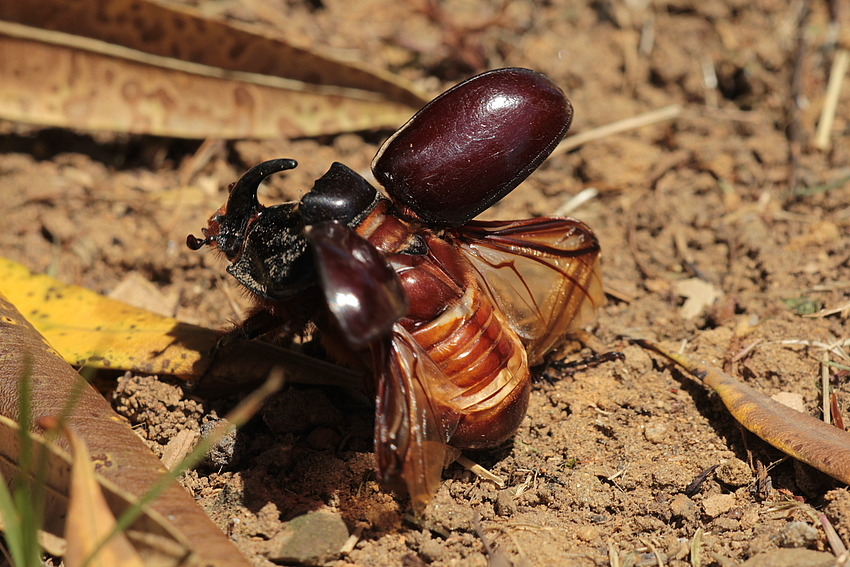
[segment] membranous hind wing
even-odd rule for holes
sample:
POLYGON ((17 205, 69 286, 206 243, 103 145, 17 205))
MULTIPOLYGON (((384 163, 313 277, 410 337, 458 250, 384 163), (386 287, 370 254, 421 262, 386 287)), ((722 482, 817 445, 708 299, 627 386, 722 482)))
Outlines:
POLYGON ((389 488, 408 492, 415 510, 421 511, 438 489, 447 457, 455 451, 447 445, 461 417, 436 401, 446 396, 435 391, 448 381, 440 369, 427 353, 401 325, 395 324, 390 336, 372 344, 372 349, 376 380, 376 392, 375 451, 379 481, 389 488))
POLYGON ((566 334, 593 320, 596 310, 604 301, 598 263, 600 248, 596 237, 587 225, 575 219, 556 217, 542 217, 515 221, 474 221, 447 232, 480 275, 481 285, 506 316, 508 323, 527 346, 529 365, 541 364, 545 354, 558 346, 566 334))

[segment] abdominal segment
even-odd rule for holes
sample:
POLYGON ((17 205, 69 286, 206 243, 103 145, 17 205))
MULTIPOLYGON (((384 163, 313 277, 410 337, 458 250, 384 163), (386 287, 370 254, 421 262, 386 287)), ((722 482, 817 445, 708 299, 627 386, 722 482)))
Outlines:
POLYGON ((439 402, 462 417, 450 441, 451 445, 460 448, 482 448, 497 446, 514 433, 526 411, 530 389, 530 377, 525 349, 517 335, 510 329, 478 285, 468 286, 462 297, 455 301, 433 321, 412 331, 413 337, 426 351, 443 372, 442 383, 429 385, 439 402))

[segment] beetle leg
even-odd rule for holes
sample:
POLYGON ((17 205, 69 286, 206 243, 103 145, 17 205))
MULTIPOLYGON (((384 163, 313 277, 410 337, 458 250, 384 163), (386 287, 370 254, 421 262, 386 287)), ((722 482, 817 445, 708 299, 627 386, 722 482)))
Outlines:
POLYGON ((609 351, 598 354, 594 354, 586 358, 572 361, 556 360, 547 361, 542 366, 542 371, 535 374, 537 381, 544 380, 551 384, 559 379, 551 375, 550 370, 555 369, 562 373, 560 377, 568 376, 580 371, 595 367, 607 362, 625 359, 624 353, 617 351, 609 351))
POLYGON ((210 350, 208 355, 209 363, 205 371, 198 380, 196 384, 200 384, 215 365, 222 352, 246 340, 252 340, 258 338, 267 333, 277 330, 284 336, 292 336, 296 332, 290 320, 285 320, 273 314, 268 310, 264 308, 253 313, 240 324, 220 337, 210 350))

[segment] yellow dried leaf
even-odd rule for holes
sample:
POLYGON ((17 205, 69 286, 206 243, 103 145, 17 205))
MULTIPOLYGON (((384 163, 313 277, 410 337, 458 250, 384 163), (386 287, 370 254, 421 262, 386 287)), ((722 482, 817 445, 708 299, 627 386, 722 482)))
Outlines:
POLYGON ((76 365, 86 364, 110 368, 132 369, 153 374, 164 373, 184 376, 199 375, 208 362, 203 358, 217 340, 217 332, 138 309, 100 295, 81 287, 63 284, 45 275, 32 274, 22 265, 0 258, 0 290, 67 361, 76 365))
POLYGON ((76 365, 127 370, 150 374, 171 374, 187 379, 205 376, 204 387, 207 394, 232 387, 235 379, 241 384, 264 381, 273 367, 285 368, 287 380, 294 383, 356 387, 362 384, 361 374, 289 350, 256 341, 247 341, 234 346, 217 359, 212 368, 209 353, 221 336, 220 332, 185 323, 124 304, 78 286, 64 284, 46 275, 32 274, 25 266, 0 257, 0 296, 5 296, 49 342, 67 362, 76 365))

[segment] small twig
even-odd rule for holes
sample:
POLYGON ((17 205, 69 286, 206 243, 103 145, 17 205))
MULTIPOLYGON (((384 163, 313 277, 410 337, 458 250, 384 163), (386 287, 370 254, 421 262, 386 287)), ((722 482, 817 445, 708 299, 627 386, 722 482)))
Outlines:
POLYGON ((850 301, 837 307, 829 309, 823 309, 815 313, 803 315, 803 317, 812 318, 820 318, 850 310, 850 301))
POLYGON ((707 107, 716 107, 718 101, 717 92, 718 80, 713 61, 707 57, 703 57, 701 63, 703 78, 703 86, 705 93, 705 102, 707 107))
POLYGON ((651 8, 650 8, 641 28, 640 39, 638 45, 638 50, 640 55, 647 56, 651 54, 654 45, 656 32, 655 11, 651 8))
POLYGON ((838 403, 838 399, 834 390, 830 395, 830 407, 833 420, 833 424, 840 429, 845 430, 845 425, 843 419, 838 403))
POLYGON ((745 347, 734 356, 730 361, 734 363, 739 361, 742 359, 759 344, 764 340, 762 338, 758 338, 745 347))
POLYGON ((593 187, 588 187, 575 195, 555 210, 554 215, 557 216, 568 216, 586 202, 594 198, 599 195, 599 191, 593 187))
POLYGON ((588 142, 597 140, 605 137, 678 117, 683 112, 682 105, 674 104, 665 107, 579 133, 565 139, 552 151, 552 156, 559 155, 570 151, 588 142))
POLYGON ((338 553, 342 554, 348 554, 352 552, 360 539, 364 530, 364 526, 361 525, 356 527, 354 531, 346 541, 338 553))
POLYGON ((796 188, 798 180, 798 174, 801 150, 802 127, 800 121, 800 107, 803 88, 803 64, 806 46, 805 27, 810 12, 809 0, 804 0, 796 23, 796 47, 793 57, 790 90, 790 98, 791 104, 789 114, 789 125, 788 129, 789 149, 788 191, 793 192, 796 188))
POLYGON ((850 357, 843 351, 841 347, 850 345, 850 339, 843 339, 830 344, 819 341, 815 341, 796 339, 787 339, 785 340, 776 341, 775 344, 786 345, 797 345, 813 347, 828 351, 845 360, 850 360, 850 357))
POLYGON ((202 169, 209 163, 216 153, 222 152, 225 148, 223 140, 215 138, 206 138, 193 155, 181 163, 178 172, 179 182, 181 186, 187 186, 197 174, 202 169))
POLYGON ((465 468, 479 477, 493 482, 501 489, 505 488, 505 481, 500 477, 491 472, 482 466, 476 463, 470 459, 460 454, 455 460, 465 468))
POLYGON ((822 512, 817 516, 823 528, 827 539, 833 552, 837 557, 847 553, 848 550, 844 544, 829 520, 822 512))
POLYGON ((844 48, 840 48, 836 51, 831 70, 823 106, 818 125, 814 142, 815 147, 822 150, 828 150, 831 145, 831 133, 844 76, 845 76, 850 65, 850 51, 844 48))
POLYGON ((821 366, 822 393, 823 421, 828 424, 832 423, 831 415, 830 394, 829 365, 828 367, 829 355, 826 351, 823 356, 823 363, 821 366))
POLYGON ((811 291, 819 292, 826 291, 835 291, 845 289, 850 289, 850 281, 844 280, 846 281, 838 281, 827 284, 816 285, 811 287, 811 291))
POLYGON ((654 555, 656 559, 658 567, 664 567, 664 562, 658 550, 654 544, 647 538, 640 538, 639 541, 649 549, 654 555))
POLYGON ((613 283, 609 280, 603 284, 603 290, 605 294, 627 304, 633 303, 635 299, 634 295, 624 290, 615 283, 613 283))
POLYGON ((620 469, 615 473, 606 477, 608 481, 612 481, 612 482, 618 477, 622 476, 627 472, 631 465, 629 462, 626 466, 620 469))

